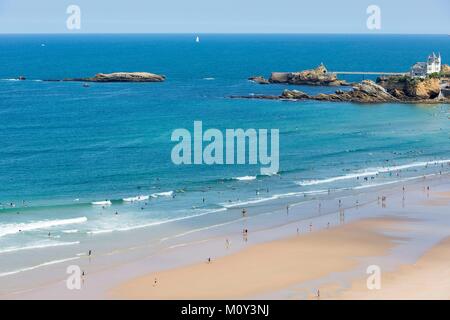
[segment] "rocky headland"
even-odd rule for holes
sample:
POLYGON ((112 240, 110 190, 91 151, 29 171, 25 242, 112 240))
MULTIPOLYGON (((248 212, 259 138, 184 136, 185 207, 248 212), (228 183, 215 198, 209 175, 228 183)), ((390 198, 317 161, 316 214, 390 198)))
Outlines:
POLYGON ((412 78, 408 76, 393 76, 389 77, 377 78, 377 83, 385 89, 390 94, 396 98, 402 100, 407 100, 414 99, 418 100, 427 99, 433 99, 437 98, 440 94, 441 88, 441 82, 439 78, 427 78, 423 79, 419 78, 412 78))
POLYGON ((352 85, 343 80, 337 79, 337 75, 333 73, 329 73, 325 66, 322 64, 314 69, 306 70, 298 72, 272 72, 270 77, 271 78, 267 79, 262 76, 258 76, 250 77, 249 80, 253 81, 259 84, 284 84, 301 85, 324 86, 345 86, 352 85))
POLYGON ((101 73, 97 74, 93 77, 83 78, 68 78, 60 80, 43 80, 46 81, 62 81, 85 82, 104 82, 102 83, 109 82, 161 82, 165 81, 165 76, 151 73, 143 72, 118 72, 114 73, 107 74, 101 73))
POLYGON ((449 97, 443 96, 438 89, 441 85, 439 79, 430 79, 412 79, 415 81, 407 81, 408 84, 404 85, 402 80, 398 84, 396 80, 391 79, 391 83, 387 80, 380 80, 378 84, 370 80, 364 80, 360 83, 354 84, 351 90, 338 90, 334 93, 330 94, 321 93, 313 96, 298 90, 284 90, 279 96, 267 95, 232 96, 232 98, 257 99, 280 100, 296 101, 303 100, 311 100, 337 102, 374 103, 385 103, 389 102, 400 103, 425 103, 429 104, 440 103, 450 103, 449 97))

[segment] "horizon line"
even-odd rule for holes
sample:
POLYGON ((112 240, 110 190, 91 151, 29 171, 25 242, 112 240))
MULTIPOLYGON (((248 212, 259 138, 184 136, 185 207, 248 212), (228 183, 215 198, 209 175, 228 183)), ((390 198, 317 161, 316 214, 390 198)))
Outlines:
POLYGON ((450 36, 450 33, 406 33, 384 32, 378 32, 374 33, 370 32, 355 32, 351 33, 339 32, 304 32, 306 33, 298 32, 227 32, 90 32, 68 31, 66 32, 0 32, 0 35, 371 35, 375 36, 392 35, 404 35, 433 36, 450 36))

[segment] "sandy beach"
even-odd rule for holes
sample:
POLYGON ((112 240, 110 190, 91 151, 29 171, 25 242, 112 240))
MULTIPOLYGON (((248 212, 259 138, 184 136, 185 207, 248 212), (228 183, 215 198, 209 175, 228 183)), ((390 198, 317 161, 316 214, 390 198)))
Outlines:
MULTIPOLYGON (((355 268, 364 257, 381 257, 387 255, 401 238, 387 235, 389 231, 405 230, 406 219, 387 218, 366 219, 337 227, 264 244, 259 244, 229 256, 181 268, 154 273, 131 280, 111 290, 110 297, 124 299, 217 299, 246 298, 281 290, 297 284, 355 268)), ((442 279, 450 277, 450 237, 433 247, 413 263, 403 265, 392 272, 382 273, 382 287, 378 290, 368 290, 366 282, 368 275, 361 277, 354 276, 348 289, 336 283, 325 283, 303 291, 303 295, 308 299, 448 299, 450 295, 450 284, 442 279)), ((449 192, 434 193, 433 199, 428 198, 421 204, 427 207, 435 207, 448 208, 449 192)))
POLYGON ((445 280, 450 274, 450 237, 448 207, 450 200, 450 185, 447 175, 418 179, 405 185, 390 185, 363 193, 356 193, 337 198, 333 195, 291 206, 288 214, 283 210, 238 220, 231 224, 220 225, 209 233, 204 230, 176 238, 176 245, 162 247, 158 252, 148 255, 146 247, 135 248, 103 256, 81 257, 77 262, 86 272, 81 290, 67 290, 65 266, 71 262, 38 269, 18 276, 24 282, 37 274, 45 276, 49 279, 39 285, 1 295, 2 299, 244 299, 420 299, 425 298, 446 299, 450 297, 450 287, 445 280), (372 291, 367 288, 368 266, 378 266, 381 271, 381 289, 372 291), (315 210, 321 214, 315 214, 306 219, 301 214, 306 210, 315 210), (242 227, 251 229, 246 237, 242 233, 242 227))
POLYGON ((222 299, 243 298, 253 295, 282 289, 290 285, 314 278, 319 278, 331 272, 337 272, 349 269, 355 266, 357 258, 385 254, 388 249, 392 247, 392 238, 379 234, 377 230, 394 227, 398 221, 387 219, 368 219, 329 230, 325 230, 297 237, 254 246, 233 255, 179 269, 171 270, 153 274, 133 280, 113 290, 112 297, 138 299, 222 299), (157 284, 153 283, 157 278, 157 284))
POLYGON ((448 280, 450 276, 450 238, 448 238, 436 246, 419 259, 416 263, 400 267, 397 271, 384 274, 382 279, 382 286, 380 290, 368 290, 364 287, 365 279, 359 279, 354 281, 351 288, 340 293, 338 292, 330 293, 330 299, 421 299, 433 299, 446 300, 450 299, 450 283, 448 280))

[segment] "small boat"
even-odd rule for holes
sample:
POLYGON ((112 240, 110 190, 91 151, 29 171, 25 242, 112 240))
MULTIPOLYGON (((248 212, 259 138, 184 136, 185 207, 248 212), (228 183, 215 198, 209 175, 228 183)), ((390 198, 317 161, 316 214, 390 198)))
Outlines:
POLYGON ((86 83, 85 84, 84 82, 83 87, 88 88, 86 87, 90 87, 90 85, 86 83))
POLYGON ((200 41, 200 39, 198 35, 196 38, 196 43, 199 43, 200 41))
POLYGON ((108 206, 112 204, 113 203, 109 200, 104 200, 106 201, 97 201, 90 203, 93 205, 104 206, 108 206))

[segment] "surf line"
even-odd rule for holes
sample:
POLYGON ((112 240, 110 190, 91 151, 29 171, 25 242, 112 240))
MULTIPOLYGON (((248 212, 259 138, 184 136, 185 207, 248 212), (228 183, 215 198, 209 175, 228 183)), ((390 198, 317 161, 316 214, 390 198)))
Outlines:
POLYGON ((250 128, 246 130, 240 128, 236 129, 226 129, 224 134, 219 129, 211 128, 203 132, 203 125, 202 121, 194 121, 194 125, 193 136, 189 130, 182 128, 175 129, 172 133, 171 138, 171 142, 178 142, 173 148, 171 154, 172 162, 176 165, 184 164, 189 165, 193 164, 198 165, 204 164, 209 165, 221 165, 225 164, 230 165, 237 164, 241 165, 246 164, 255 165, 260 164, 260 168, 261 174, 266 175, 276 174, 279 169, 279 129, 270 129, 270 153, 268 139, 269 133, 269 129, 254 129, 250 128), (205 147, 203 145, 204 141, 208 143, 205 147))

